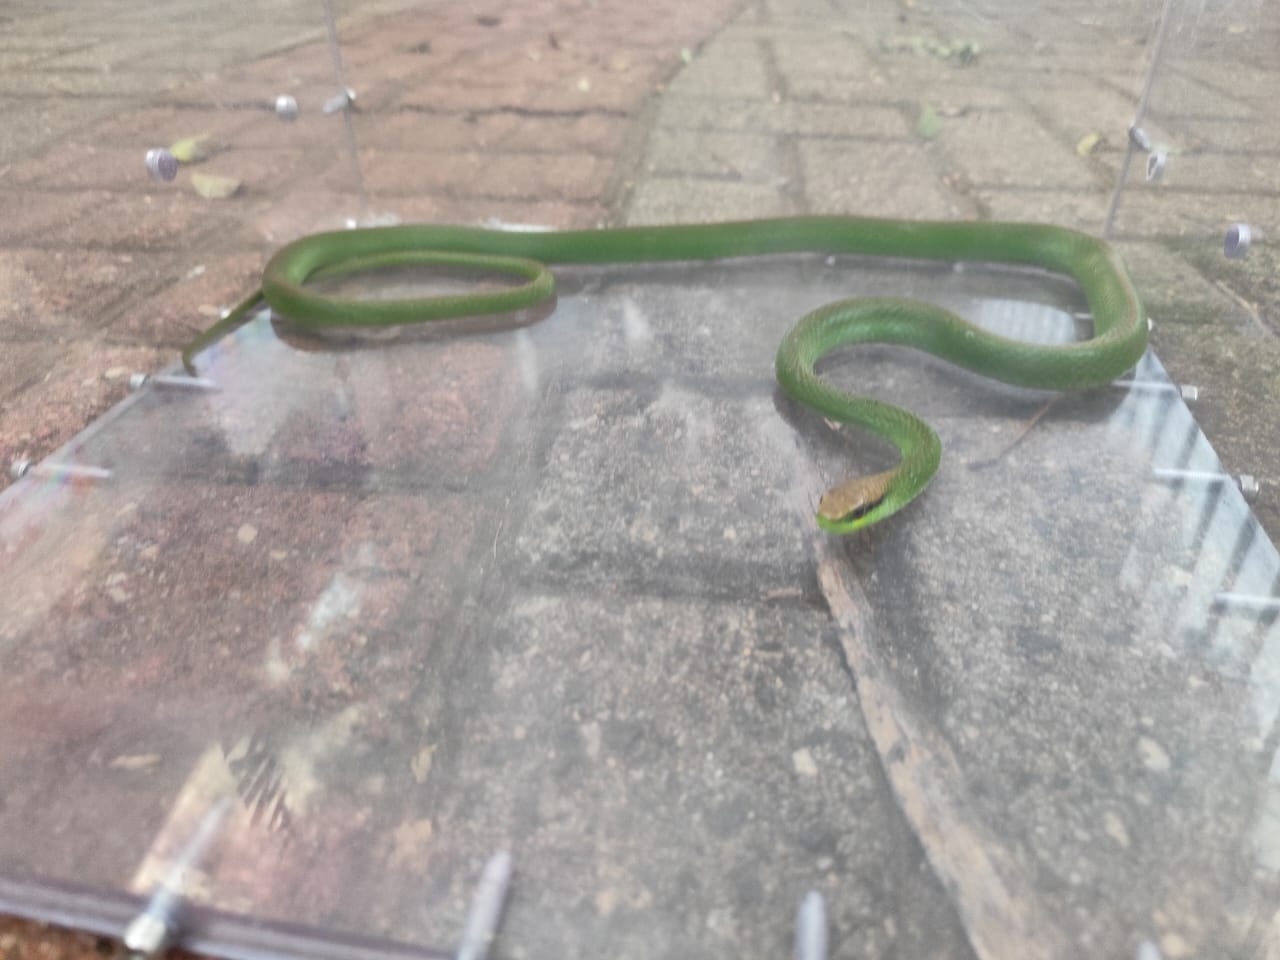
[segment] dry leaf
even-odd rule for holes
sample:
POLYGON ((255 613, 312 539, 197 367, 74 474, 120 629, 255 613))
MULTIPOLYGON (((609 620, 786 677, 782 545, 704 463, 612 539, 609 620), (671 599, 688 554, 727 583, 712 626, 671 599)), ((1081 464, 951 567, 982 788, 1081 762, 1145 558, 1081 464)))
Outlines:
POLYGON ((1089 156, 1097 147, 1102 141, 1102 134, 1095 132, 1091 132, 1080 138, 1075 147, 1076 152, 1078 156, 1085 157, 1089 156))
POLYGON ((236 178, 211 174, 193 173, 191 179, 192 186, 199 195, 207 199, 226 199, 236 194, 242 185, 242 181, 236 178))
POLYGON ((210 134, 201 134, 196 136, 180 139, 168 147, 169 151, 181 164, 191 164, 200 162, 207 158, 212 152, 212 142, 210 134))

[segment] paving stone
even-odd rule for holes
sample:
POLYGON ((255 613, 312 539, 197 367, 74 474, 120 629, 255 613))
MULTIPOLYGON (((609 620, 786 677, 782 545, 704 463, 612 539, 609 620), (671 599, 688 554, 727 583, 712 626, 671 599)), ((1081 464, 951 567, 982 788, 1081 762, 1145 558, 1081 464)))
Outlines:
POLYGON ((174 272, 181 274, 181 279, 167 285, 157 293, 144 299, 133 299, 110 325, 108 335, 115 341, 132 341, 178 350, 214 322, 222 309, 229 309, 241 301, 260 282, 263 263, 261 254, 246 252, 216 257, 183 257, 176 260, 174 272))
MULTIPOLYGON (((12 402, 21 402, 20 392, 41 379, 51 368, 60 350, 59 346, 53 343, 6 340, 0 342, 0 405, 14 398, 12 402)), ((12 289, 6 281, 4 289, 12 289)))
POLYGON ((131 254, 99 249, 80 249, 0 248, 0 322, 8 335, 27 340, 66 340, 101 329, 116 309, 130 298, 142 296, 171 279, 171 264, 165 256, 143 259, 131 254))
MULTIPOLYGON (((1184 76, 1172 73, 1160 77, 1152 89, 1149 108, 1153 116, 1173 126, 1181 118, 1218 119, 1230 118, 1241 119, 1250 117, 1253 112, 1249 106, 1228 95, 1220 93, 1205 85, 1184 76)), ((1110 81, 1115 82, 1115 77, 1107 76, 1110 81)))
POLYGON ((105 99, 86 102, 40 98, 0 104, 0 164, 6 165, 39 153, 71 134, 80 134, 101 116, 109 116, 121 109, 123 101, 105 99))
MULTIPOLYGON (((978 111, 994 112, 1010 109, 1017 100, 1006 79, 998 74, 987 76, 977 69, 944 63, 928 57, 907 54, 882 58, 879 73, 872 76, 873 89, 877 97, 900 104, 907 103, 917 105, 930 104, 943 113, 978 111)), ((852 100, 859 94, 847 84, 832 84, 826 93, 828 98, 852 100)))
POLYGON ((1259 152, 1272 157, 1280 150, 1280 127, 1256 123, 1245 120, 1207 120, 1179 120, 1177 137, 1170 141, 1180 146, 1185 144, 1188 149, 1217 149, 1226 152, 1252 153, 1259 152))
POLYGON ((378 209, 398 214, 404 222, 432 222, 495 226, 503 224, 559 228, 578 228, 604 225, 609 221, 610 209, 598 200, 587 201, 510 199, 467 196, 397 196, 378 197, 378 209))
MULTIPOLYGON (((126 396, 128 375, 131 371, 154 369, 167 352, 147 347, 115 346, 82 339, 59 345, 57 357, 52 363, 32 371, 37 377, 22 377, 20 389, 0 404, 0 462, 7 466, 17 459, 37 459, 72 439, 78 430, 76 424, 99 416, 126 396)), ((28 358, 38 363, 39 354, 30 354, 28 358)))
POLYGON ((1193 190, 1206 194, 1223 192, 1244 193, 1261 198, 1280 198, 1280 158, 1273 155, 1213 152, 1176 153, 1171 158, 1160 183, 1170 189, 1193 190))
POLYGON ((27 190, 0 192, 0 213, 6 225, 6 237, 10 243, 46 242, 51 236, 68 236, 87 213, 98 209, 110 202, 110 195, 101 191, 87 191, 70 193, 27 190))
MULTIPOLYGON (((146 194, 158 187, 149 177, 145 167, 145 149, 140 144, 126 147, 98 146, 94 144, 67 141, 44 156, 11 166, 9 173, 15 183, 40 189, 77 190, 107 190, 122 194, 146 194)), ((186 175, 173 182, 172 191, 191 191, 190 174, 229 177, 242 181, 241 190, 250 193, 272 192, 295 180, 316 161, 310 153, 302 150, 218 148, 215 144, 208 159, 186 167, 186 175)), ((174 141, 159 141, 163 146, 174 141)))
POLYGON ((994 220, 1039 222, 1064 226, 1094 234, 1100 233, 1106 218, 1107 197, 1095 192, 1030 189, 1011 189, 977 188, 972 196, 980 202, 985 212, 994 220))
POLYGON ((991 113, 982 112, 945 120, 936 143, 971 182, 979 185, 1090 189, 1096 190, 1103 185, 1084 161, 1063 149, 1063 145, 1032 117, 1022 113, 991 113))
MULTIPOLYGON (((1096 134, 1104 138, 1104 145, 1095 149, 1093 156, 1118 173, 1120 159, 1127 144, 1128 130, 1134 119, 1135 105, 1132 99, 1109 86, 1082 74, 1068 85, 1027 86, 1022 95, 1034 108, 1037 121, 1055 133, 1064 146, 1077 144, 1087 135, 1096 134)), ((1178 135, 1152 117, 1144 120, 1143 127, 1154 145, 1168 147, 1179 142, 1178 135)))
POLYGON ((786 215, 794 210, 793 201, 777 188, 755 184, 703 179, 647 177, 636 185, 628 207, 627 222, 634 224, 674 223, 777 216, 786 215))
POLYGON ((416 111, 387 116, 357 118, 358 141, 363 148, 379 148, 432 154, 508 150, 519 153, 584 153, 612 157, 624 142, 627 125, 625 118, 603 112, 571 116, 525 116, 515 109, 456 113, 416 111))
POLYGON ((808 34, 802 37, 783 37, 774 40, 770 46, 778 72, 796 91, 794 84, 800 78, 812 78, 814 74, 826 77, 845 77, 856 82, 865 82, 877 69, 877 65, 857 39, 845 33, 833 32, 808 34))
POLYGON ((100 97, 115 98, 144 96, 154 91, 156 84, 154 78, 144 72, 100 72, 65 70, 22 70, 6 72, 0 76, 0 94, 7 98, 39 97, 44 98, 89 98, 100 97))
POLYGON ((1219 248, 1229 225, 1239 222, 1256 223, 1275 222, 1275 217, 1280 214, 1280 197, 1233 192, 1216 194, 1148 188, 1144 185, 1126 191, 1117 218, 1117 231, 1120 235, 1151 236, 1179 236, 1196 235, 1212 237, 1219 248))
MULTIPOLYGON (((368 188, 379 195, 438 193, 515 199, 533 197, 546 200, 588 201, 601 195, 611 172, 611 164, 597 156, 586 153, 535 153, 524 156, 512 153, 495 156, 479 152, 451 154, 448 164, 424 163, 418 153, 380 151, 373 148, 363 151, 361 163, 368 188)), ((347 164, 341 161, 335 167, 334 176, 345 177, 347 164)))
MULTIPOLYGON (((552 444, 544 474, 546 490, 557 491, 554 500, 535 495, 515 547, 544 577, 607 584, 625 562, 634 581, 648 583, 658 595, 720 570, 736 582, 741 595, 760 595, 804 580, 802 570, 768 558, 803 555, 799 523, 778 530, 779 505, 739 499, 733 477, 740 468, 752 473, 752 489, 774 489, 785 499, 791 483, 785 463, 779 459, 736 455, 760 447, 759 428, 751 426, 768 400, 716 404, 673 385, 639 406, 631 395, 602 392, 577 392, 566 399, 569 428, 552 444), (567 489, 573 502, 617 504, 614 510, 564 513, 561 493, 567 489), (689 468, 662 475, 634 468, 642 462, 688 462, 689 468), (777 549, 785 542, 792 550, 777 549)), ((713 580, 707 591, 727 589, 713 580)))
MULTIPOLYGON (((779 938, 770 918, 829 861, 817 849, 833 849, 842 862, 876 864, 869 874, 856 867, 821 881, 833 926, 855 925, 863 932, 841 955, 873 958, 910 933, 881 924, 899 885, 911 874, 911 851, 864 827, 882 804, 864 734, 841 707, 848 694, 821 640, 821 625, 807 610, 782 607, 760 610, 696 599, 667 602, 627 597, 583 599, 520 590, 498 609, 495 628, 506 649, 465 682, 483 705, 469 726, 460 797, 484 782, 480 804, 449 805, 437 822, 463 837, 485 836, 517 817, 524 825, 516 853, 526 865, 529 895, 513 902, 507 923, 532 930, 520 952, 585 958, 605 949, 611 956, 646 958, 658 953, 692 958, 744 953, 779 938), (765 636, 806 637, 804 641, 759 649, 746 639, 758 631, 765 636), (555 782, 567 777, 579 785, 575 801, 566 804, 555 782), (563 866, 586 855, 597 865, 585 874, 563 866), (567 660, 576 666, 545 682, 549 665, 567 660), (496 781, 486 771, 504 771, 496 781)), ((938 930, 927 936, 943 949, 938 930)))
POLYGON ((645 165, 650 172, 667 177, 686 175, 770 183, 785 177, 785 159, 782 155, 783 147, 775 137, 747 134, 702 132, 672 132, 659 129, 652 135, 645 165))
POLYGON ((226 236, 239 224, 239 218, 233 205, 229 210, 224 204, 236 204, 234 198, 228 201, 207 200, 197 195, 188 185, 182 192, 162 191, 117 195, 92 209, 90 217, 48 237, 57 237, 64 243, 78 241, 96 246, 116 247, 134 251, 143 251, 187 248, 208 235, 226 236))
MULTIPOLYGON (((1116 244, 1142 297, 1144 306, 1159 328, 1168 323, 1223 326, 1227 328, 1242 331, 1254 324, 1245 309, 1211 279, 1206 277, 1184 256, 1170 249, 1166 244, 1154 241, 1122 240, 1116 244)), ((1158 344, 1162 337, 1158 332, 1155 338, 1158 344)))
POLYGON ((808 203, 814 213, 848 213, 870 216, 932 218, 955 218, 970 215, 971 202, 938 184, 930 157, 931 147, 923 144, 889 144, 859 141, 811 141, 798 144, 808 203))
POLYGON ((1225 56, 1207 63, 1188 56, 1178 60, 1174 68, 1179 73, 1211 89, 1250 105, 1257 111, 1265 112, 1280 94, 1280 71, 1271 63, 1255 65, 1225 56))
POLYGON ((910 127, 899 107, 862 104, 843 104, 727 98, 703 98, 672 96, 662 97, 656 129, 664 132, 678 129, 717 130, 755 134, 775 133, 796 134, 817 138, 857 138, 902 140, 909 136, 910 127))
POLYGON ((768 98, 775 91, 754 44, 749 43, 723 48, 717 45, 695 57, 685 69, 681 70, 667 88, 673 94, 679 96, 698 96, 722 90, 730 90, 740 97, 768 98))

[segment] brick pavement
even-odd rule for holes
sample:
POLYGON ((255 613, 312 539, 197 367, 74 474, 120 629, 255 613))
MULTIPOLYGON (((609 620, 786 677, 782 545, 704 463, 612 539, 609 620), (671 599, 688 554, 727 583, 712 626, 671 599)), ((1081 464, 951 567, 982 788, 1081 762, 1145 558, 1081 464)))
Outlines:
MULTIPOLYGON (((504 220, 570 225, 821 212, 1048 219, 1094 231, 1100 229, 1151 40, 1153 11, 1145 4, 1031 13, 1021 4, 850 3, 759 0, 743 5, 453 5, 400 14, 388 7, 351 7, 342 24, 348 78, 361 94, 355 124, 370 207, 412 219, 504 220), (980 43, 977 62, 963 65, 911 48, 917 38, 980 43), (920 106, 928 101, 942 117, 941 134, 924 140, 914 132, 920 106), (1097 130, 1106 138, 1088 157, 1074 151, 1080 136, 1097 130)), ((0 458, 46 454, 122 394, 127 371, 160 366, 206 317, 249 286, 265 252, 289 237, 342 221, 360 206, 336 121, 311 111, 284 127, 262 105, 273 92, 292 92, 312 107, 333 89, 331 66, 317 26, 301 7, 264 8, 258 26, 221 21, 198 5, 174 9, 167 30, 140 45, 119 36, 152 12, 140 3, 111 30, 66 8, 15 9, 16 30, 0 35, 0 119, 14 118, 0 142, 0 344, 0 458), (244 194, 225 208, 141 179, 140 148, 197 131, 213 133, 222 147, 206 168, 245 177, 244 194)), ((1275 253, 1262 246, 1248 266, 1225 263, 1216 249, 1226 222, 1280 223, 1275 134, 1263 120, 1280 87, 1276 28, 1241 2, 1210 24, 1183 14, 1154 103, 1151 129, 1179 147, 1165 182, 1135 185, 1122 208, 1118 236, 1157 323, 1155 345, 1177 378, 1206 388, 1197 412, 1230 469, 1278 478, 1280 459, 1269 438, 1280 403, 1275 253)), ((1274 487, 1257 508, 1273 539, 1280 530, 1274 487)))
MULTIPOLYGON (((14 28, 0 39, 0 93, 17 119, 0 138, 0 214, 6 223, 0 253, 0 339, 0 461, 44 455, 124 394, 127 371, 156 369, 222 306, 239 299, 270 250, 289 238, 359 215, 358 183, 345 150, 341 121, 316 109, 337 89, 331 57, 315 6, 282 2, 259 6, 257 26, 242 17, 176 8, 141 39, 130 35, 148 4, 76 15, 42 6, 14 10, 14 28), (139 152, 196 133, 211 136, 217 152, 201 169, 240 177, 245 185, 235 200, 219 205, 193 195, 185 173, 171 186, 146 180, 139 152), (275 94, 295 95, 304 109, 296 123, 284 124, 269 111, 275 94)), ((392 16, 393 3, 356 4, 340 25, 347 80, 358 88, 359 110, 354 119, 368 204, 406 219, 473 222, 495 216, 508 221, 584 225, 606 221, 627 139, 654 89, 723 16, 727 3, 627 6, 582 2, 445 6, 392 16)))

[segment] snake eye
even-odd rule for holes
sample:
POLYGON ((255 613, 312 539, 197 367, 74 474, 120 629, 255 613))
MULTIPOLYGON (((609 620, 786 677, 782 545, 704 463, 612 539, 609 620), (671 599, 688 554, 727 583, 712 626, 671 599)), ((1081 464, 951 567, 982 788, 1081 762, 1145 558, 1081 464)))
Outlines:
POLYGON ((841 518, 841 522, 852 522, 863 518, 882 504, 884 497, 874 501, 865 503, 857 507, 841 518))

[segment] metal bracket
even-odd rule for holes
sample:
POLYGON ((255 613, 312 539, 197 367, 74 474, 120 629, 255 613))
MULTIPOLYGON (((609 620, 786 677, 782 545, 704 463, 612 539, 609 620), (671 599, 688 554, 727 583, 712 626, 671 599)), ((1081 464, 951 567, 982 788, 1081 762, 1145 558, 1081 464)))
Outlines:
POLYGON ((1154 468, 1153 473, 1158 479, 1176 481, 1196 482, 1206 484, 1214 484, 1228 482, 1237 486, 1247 503, 1255 502, 1260 492, 1260 484, 1254 476, 1248 474, 1232 475, 1231 474, 1166 468, 1154 468))
POLYGON ((1112 382, 1112 387, 1119 389, 1130 389, 1161 393, 1177 393, 1184 401, 1191 402, 1199 399, 1199 387, 1195 385, 1182 385, 1165 382, 1166 381, 1126 380, 1117 380, 1112 382))
POLYGON ((126 948, 138 954, 151 958, 178 944, 182 931, 182 917, 185 907, 184 889, 187 871, 205 858, 232 803, 229 798, 225 798, 205 814, 192 837, 177 856, 165 877, 159 884, 141 912, 128 925, 123 937, 126 948))
POLYGON ((96 480, 109 480, 112 476, 112 470, 105 468, 72 464, 58 464, 42 462, 36 463, 28 459, 16 459, 10 465, 10 476, 16 481, 28 476, 53 479, 96 480))
POLYGON ((146 386, 187 390, 217 391, 218 386, 215 382, 206 378, 181 375, 159 374, 149 374, 137 372, 130 376, 129 386, 132 391, 137 391, 146 386))
POLYGON ((810 891, 803 900, 798 910, 793 955, 793 960, 827 960, 829 949, 829 936, 824 897, 816 891, 810 891))
POLYGON ((486 960, 491 945, 499 926, 506 901, 512 873, 512 858, 509 852, 502 850, 494 854, 487 862, 473 897, 461 941, 456 954, 456 960, 486 960))

